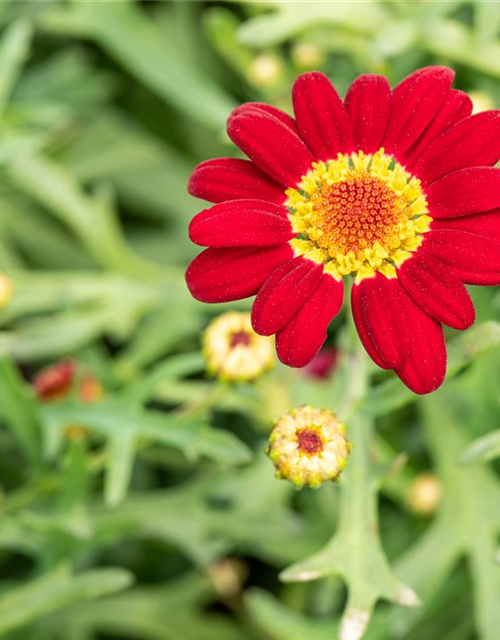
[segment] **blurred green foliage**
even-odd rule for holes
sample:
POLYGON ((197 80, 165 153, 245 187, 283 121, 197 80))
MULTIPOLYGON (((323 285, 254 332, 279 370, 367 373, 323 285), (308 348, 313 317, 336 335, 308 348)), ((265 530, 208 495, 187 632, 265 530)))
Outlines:
POLYGON ((245 100, 264 100, 289 110, 289 85, 302 70, 321 68, 343 92, 359 72, 381 72, 394 83, 419 66, 438 63, 456 68, 458 86, 500 104, 500 3, 459 1, 255 2, 12 1, 0 2, 0 269, 12 279, 15 294, 0 314, 0 637, 13 640, 327 640, 356 640, 367 624, 366 640, 498 640, 500 625, 500 511, 499 456, 500 300, 495 290, 473 290, 479 324, 464 335, 449 334, 450 370, 446 387, 429 398, 417 398, 390 375, 371 369, 352 342, 345 315, 334 322, 329 340, 341 353, 340 363, 328 380, 318 380, 280 366, 253 385, 223 385, 205 376, 200 347, 200 331, 224 305, 207 308, 189 298, 182 273, 196 250, 187 242, 187 222, 201 205, 186 195, 186 182, 196 161, 236 153, 223 131, 231 107, 245 100), (355 447, 341 485, 297 492, 273 478, 272 467, 262 454, 271 420, 302 402, 333 409, 345 417, 355 447), (102 402, 85 405, 73 396, 51 405, 36 399, 30 381, 40 368, 70 356, 87 367, 105 388, 102 402), (407 495, 416 478, 430 470, 444 487, 441 507, 427 519, 413 513, 407 495), (68 425, 84 425, 83 437, 68 438, 68 425))

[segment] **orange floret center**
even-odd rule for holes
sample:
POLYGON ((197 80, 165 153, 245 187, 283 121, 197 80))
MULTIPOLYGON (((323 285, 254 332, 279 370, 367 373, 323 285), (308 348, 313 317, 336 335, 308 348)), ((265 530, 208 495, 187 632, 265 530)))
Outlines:
POLYGON ((352 252, 357 253, 373 246, 376 241, 386 245, 394 243, 399 237, 400 208, 396 194, 379 178, 365 174, 327 186, 320 192, 315 192, 311 197, 313 213, 311 223, 322 232, 317 241, 319 245, 326 248, 333 246, 342 253, 352 252))
POLYGON ((338 280, 347 275, 355 275, 357 283, 364 278, 374 277, 377 271, 390 278, 397 277, 396 269, 420 247, 424 234, 429 231, 431 222, 424 193, 420 181, 381 148, 376 153, 367 155, 361 151, 350 154, 338 154, 336 159, 312 163, 311 169, 302 177, 296 188, 288 188, 286 205, 290 212, 289 217, 297 237, 290 241, 294 254, 324 265, 324 271, 338 280))

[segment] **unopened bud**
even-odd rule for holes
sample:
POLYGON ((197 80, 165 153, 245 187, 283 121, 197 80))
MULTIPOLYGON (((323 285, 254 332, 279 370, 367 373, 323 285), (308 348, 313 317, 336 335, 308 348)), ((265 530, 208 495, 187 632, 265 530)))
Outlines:
POLYGON ((253 60, 250 64, 248 70, 248 76, 250 81, 257 86, 262 87, 271 87, 277 85, 282 80, 284 72, 284 66, 282 60, 274 54, 264 54, 256 57, 253 60))
POLYGON ((250 314, 239 312, 229 312, 223 314, 210 323, 204 334, 203 350, 207 363, 208 372, 226 381, 252 381, 274 365, 274 351, 273 342, 271 338, 258 335, 252 330, 250 314))
POLYGON ((291 53, 294 64, 301 70, 305 71, 319 69, 325 64, 325 54, 318 46, 312 43, 305 43, 299 43, 293 46, 291 53))
POLYGON ((78 375, 79 364, 74 360, 70 359, 66 359, 49 366, 38 372, 33 381, 32 386, 38 398, 44 402, 52 402, 66 399, 70 394, 74 387, 79 400, 88 403, 97 402, 102 398, 103 392, 102 386, 94 376, 87 372, 81 377, 78 375))
POLYGON ((306 367, 304 367, 303 372, 306 377, 322 379, 328 379, 338 364, 339 354, 337 350, 333 347, 326 347, 321 350, 306 367))
POLYGON ((0 272, 0 308, 4 307, 9 301, 12 295, 13 290, 12 281, 4 274, 0 272))
POLYGON ((275 465, 277 478, 290 480, 298 489, 304 486, 318 488, 323 482, 336 480, 346 465, 348 456, 353 445, 346 440, 345 425, 340 422, 333 412, 306 406, 302 406, 291 411, 283 416, 274 424, 267 453, 275 465))
POLYGON ((247 573, 246 567, 241 560, 234 558, 222 558, 214 564, 209 567, 208 572, 216 590, 223 599, 233 598, 241 593, 243 583, 247 573))
POLYGON ((440 480, 435 474, 429 473, 425 473, 417 477, 410 486, 407 496, 407 504, 410 510, 417 515, 428 516, 432 515, 438 508, 440 504, 442 495, 442 486, 440 480))
POLYGON ((493 99, 489 93, 482 91, 473 91, 468 94, 473 103, 473 107, 472 114, 474 114, 493 109, 495 109, 495 105, 493 99))

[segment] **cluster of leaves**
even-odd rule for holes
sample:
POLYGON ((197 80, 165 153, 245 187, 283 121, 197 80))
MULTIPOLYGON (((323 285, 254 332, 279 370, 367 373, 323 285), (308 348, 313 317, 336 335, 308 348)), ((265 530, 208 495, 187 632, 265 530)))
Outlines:
POLYGON ((182 272, 194 253, 185 230, 198 205, 185 194, 190 169, 198 160, 235 153, 224 136, 224 121, 233 106, 243 100, 265 100, 288 109, 290 81, 303 69, 322 67, 342 90, 359 72, 385 72, 394 82, 418 66, 438 62, 457 67, 460 88, 486 93, 499 100, 500 12, 498 3, 441 2, 149 2, 16 2, 0 2, 0 269, 12 279, 15 294, 0 314, 0 638, 43 640, 261 640, 393 639, 496 640, 500 626, 498 548, 500 483, 493 460, 499 453, 499 392, 500 305, 495 291, 473 291, 479 324, 463 336, 450 335, 450 372, 444 390, 419 400, 391 376, 372 370, 353 343, 345 315, 334 322, 330 339, 342 356, 330 378, 320 380, 280 367, 252 385, 225 385, 206 377, 199 347, 202 328, 222 307, 207 309, 189 298, 182 272), (333 409, 346 419, 355 446, 341 485, 299 492, 272 478, 272 467, 262 454, 272 419, 302 402, 333 409), (74 395, 54 404, 37 399, 30 382, 38 369, 69 355, 89 369, 105 388, 102 402, 84 405, 74 395), (408 491, 423 472, 435 473, 443 487, 443 502, 433 519, 412 514, 408 491), (70 425, 83 425, 79 437, 71 437, 70 425))

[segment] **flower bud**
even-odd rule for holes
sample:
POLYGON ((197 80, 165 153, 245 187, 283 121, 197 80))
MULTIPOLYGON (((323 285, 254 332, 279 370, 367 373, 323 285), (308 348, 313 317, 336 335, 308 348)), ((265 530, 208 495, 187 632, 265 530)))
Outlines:
POLYGON ((325 54, 316 44, 305 42, 299 43, 293 46, 291 53, 292 59, 297 68, 304 71, 320 69, 325 64, 325 54))
POLYGON ((13 288, 11 280, 4 274, 0 272, 0 308, 4 307, 8 302, 12 296, 13 288))
POLYGON ((282 60, 274 54, 263 54, 254 58, 248 69, 248 76, 250 81, 255 85, 259 87, 272 87, 277 85, 283 79, 284 68, 282 60))
POLYGON ((414 480, 409 489, 407 496, 407 504, 410 510, 417 515, 426 516, 432 515, 438 508, 441 502, 442 488, 439 478, 434 473, 425 473, 420 475, 414 480))
POLYGON ((242 589, 243 583, 247 576, 247 567, 240 559, 234 558, 223 558, 212 564, 208 569, 208 573, 218 594, 224 599, 231 599, 236 597, 241 593, 242 589))
POLYGON ((70 394, 74 386, 76 388, 78 399, 86 403, 91 403, 99 401, 102 397, 103 393, 102 387, 96 378, 88 372, 79 377, 78 372, 78 363, 70 359, 65 359, 40 371, 35 377, 32 384, 36 395, 43 402, 52 402, 66 399, 70 394))
POLYGON ((492 97, 487 92, 481 91, 472 91, 468 94, 472 101, 473 107, 472 115, 481 112, 490 110, 495 109, 495 105, 492 97))
POLYGON ((298 489, 304 486, 318 488, 323 482, 337 479, 347 463, 347 459, 352 447, 351 443, 346 440, 345 425, 340 422, 333 412, 307 406, 302 406, 291 411, 283 416, 274 424, 267 453, 275 465, 277 478, 290 480, 298 489))
POLYGON ((314 378, 322 380, 325 380, 329 378, 338 364, 339 356, 339 352, 334 347, 323 347, 313 359, 303 370, 305 376, 309 378, 314 378))
POLYGON ((271 338, 258 335, 252 330, 250 313, 234 312, 228 312, 223 314, 210 323, 204 334, 203 349, 209 372, 225 381, 252 381, 274 365, 274 353, 273 342, 271 338))

